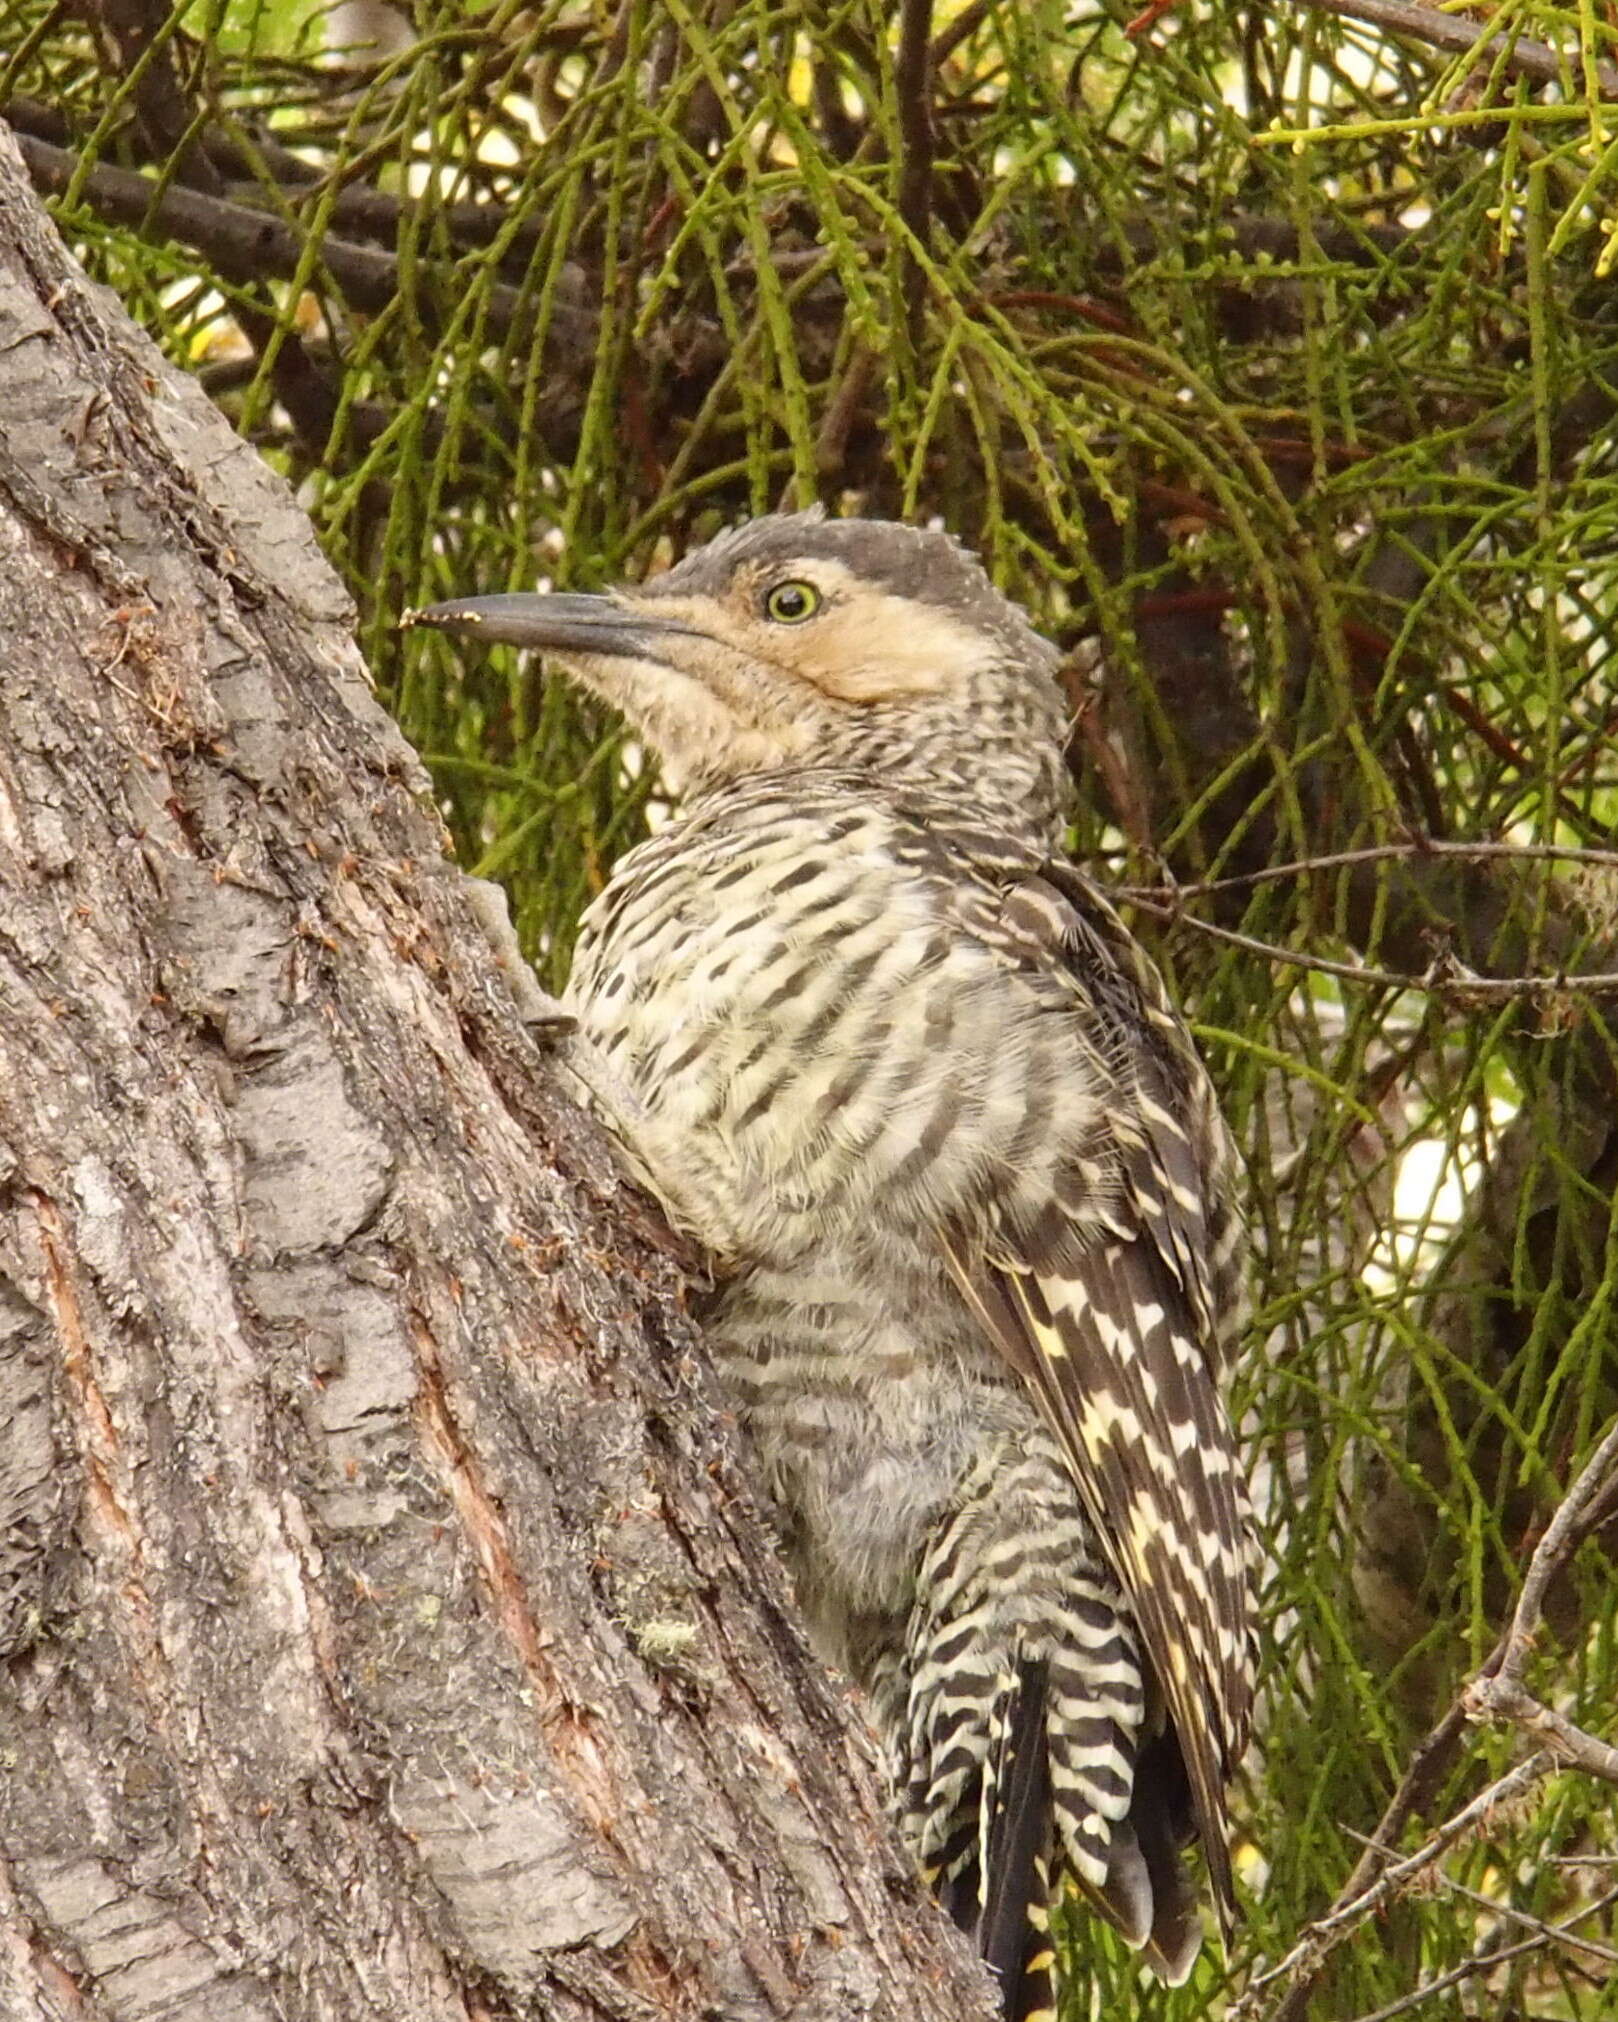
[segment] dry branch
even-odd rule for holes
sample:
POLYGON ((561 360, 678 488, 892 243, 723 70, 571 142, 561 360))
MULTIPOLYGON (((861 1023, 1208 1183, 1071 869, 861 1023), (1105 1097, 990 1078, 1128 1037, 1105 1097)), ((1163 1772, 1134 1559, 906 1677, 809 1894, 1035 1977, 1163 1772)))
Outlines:
MULTIPOLYGON (((1507 73, 1554 84, 1565 83, 1579 61, 1577 55, 1565 55, 1530 37, 1477 36, 1476 22, 1407 0, 1302 0, 1308 7, 1370 24, 1400 36, 1453 53, 1470 55, 1478 65, 1500 66, 1507 73)), ((1608 63, 1596 63, 1594 72, 1604 94, 1618 99, 1618 69, 1608 63)))
MULTIPOLYGON (((1454 1968, 1418 1985, 1406 1994, 1370 2013, 1354 2018, 1354 2022, 1395 2022, 1395 2018, 1417 2009, 1433 1997, 1482 1974, 1494 1972, 1500 1966, 1556 1945, 1586 1949, 1601 1955, 1610 1950, 1577 1936, 1571 1926, 1611 1907, 1618 1897, 1615 1891, 1580 1909, 1562 1925, 1548 1925, 1534 1919, 1522 1920, 1538 1927, 1535 1935, 1511 1944, 1499 1943, 1484 1947, 1454 1968)), ((1473 1897, 1482 1907, 1501 1915, 1501 1908, 1484 1898, 1473 1897)))
MULTIPOLYGON (((1311 1923, 1281 1961, 1256 1975, 1232 2014, 1256 2014, 1258 1994, 1281 1978, 1288 1984, 1267 2022, 1300 2022, 1315 1983, 1330 1953, 1370 1916, 1420 1880, 1448 1851, 1484 1824, 1498 1806, 1526 1791, 1563 1764, 1618 1783, 1618 1750, 1590 1735, 1529 1694, 1520 1679, 1542 1621, 1548 1592, 1581 1544, 1607 1516, 1618 1487, 1618 1427, 1615 1422, 1566 1493, 1531 1557, 1511 1623, 1494 1649, 1414 1755, 1359 1863, 1329 1913, 1311 1923), (1430 1836, 1416 1853, 1396 1859, 1391 1849, 1408 1820, 1424 1807, 1453 1758, 1468 1721, 1490 1718, 1518 1724, 1548 1743, 1487 1788, 1430 1836)), ((1482 1968, 1474 1962, 1435 1981, 1427 1991, 1438 1991, 1482 1968)), ((1380 2018, 1404 2012, 1410 2003, 1404 1999, 1378 2012, 1380 2018)))
POLYGON ((1618 1496, 1618 1424, 1614 1423, 1564 1498, 1534 1554, 1497 1665, 1473 1678, 1461 1696, 1468 1718, 1518 1725, 1547 1744, 1565 1764, 1618 1785, 1618 1748, 1592 1735, 1527 1690, 1522 1675, 1540 1630, 1548 1587, 1586 1537, 1605 1519, 1618 1496))
MULTIPOLYGON (((1551 976, 1479 975, 1451 956, 1439 955, 1424 970, 1409 973, 1312 954, 1265 940, 1204 919, 1174 903, 1142 897, 1137 890, 1129 902, 1167 924, 1181 925, 1265 962, 1324 975, 1361 987, 1417 991, 1430 996, 1446 997, 1461 1005, 1521 1000, 1558 1002, 1584 996, 1618 995, 1618 972, 1564 972, 1551 976)), ((1233 888, 1245 880, 1214 881, 1233 888)))
MULTIPOLYGON (((1256 1975, 1232 2011, 1233 2022, 1257 2013, 1259 1994, 1279 1980, 1286 1980, 1289 1995, 1313 1982, 1328 1956, 1374 1914, 1421 1882, 1447 1853, 1487 1826, 1497 1809, 1520 1798, 1557 1768, 1555 1755, 1549 1750, 1540 1750, 1491 1783, 1409 1855, 1387 1865, 1369 1885, 1308 1926, 1280 1961, 1256 1975)), ((1285 2001, 1272 2012, 1270 2022, 1294 2011, 1285 2001)))

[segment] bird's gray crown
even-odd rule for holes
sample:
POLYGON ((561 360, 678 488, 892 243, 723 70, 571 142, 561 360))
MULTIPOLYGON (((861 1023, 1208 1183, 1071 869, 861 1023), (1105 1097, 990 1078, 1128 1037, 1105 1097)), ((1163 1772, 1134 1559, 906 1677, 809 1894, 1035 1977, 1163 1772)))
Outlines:
POLYGON ((984 631, 1003 636, 1009 646, 1024 654, 1033 643, 1046 654, 1049 646, 1033 632, 1022 612, 995 588, 977 556, 946 530, 866 518, 829 518, 818 504, 800 512, 767 515, 724 531, 643 586, 644 596, 721 594, 741 566, 779 564, 786 570, 798 563, 824 560, 836 563, 872 587, 942 610, 984 631))

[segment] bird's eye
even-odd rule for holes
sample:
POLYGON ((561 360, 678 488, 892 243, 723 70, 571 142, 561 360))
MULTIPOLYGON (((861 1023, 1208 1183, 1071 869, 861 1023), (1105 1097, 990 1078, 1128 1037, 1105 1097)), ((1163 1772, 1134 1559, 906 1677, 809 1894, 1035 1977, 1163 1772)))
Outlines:
POLYGON ((822 603, 821 594, 813 584, 798 579, 776 583, 767 592, 763 600, 764 614, 773 621, 786 624, 800 624, 815 615, 822 603))

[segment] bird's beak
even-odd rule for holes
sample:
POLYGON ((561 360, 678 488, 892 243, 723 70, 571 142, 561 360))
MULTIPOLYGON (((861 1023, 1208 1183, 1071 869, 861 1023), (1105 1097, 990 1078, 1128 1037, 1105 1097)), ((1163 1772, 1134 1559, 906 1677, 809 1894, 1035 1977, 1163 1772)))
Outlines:
POLYGON ((403 614, 403 627, 427 627, 555 653, 564 657, 589 656, 629 660, 660 660, 662 641, 677 635, 692 636, 693 627, 613 597, 567 593, 514 593, 449 601, 403 614))

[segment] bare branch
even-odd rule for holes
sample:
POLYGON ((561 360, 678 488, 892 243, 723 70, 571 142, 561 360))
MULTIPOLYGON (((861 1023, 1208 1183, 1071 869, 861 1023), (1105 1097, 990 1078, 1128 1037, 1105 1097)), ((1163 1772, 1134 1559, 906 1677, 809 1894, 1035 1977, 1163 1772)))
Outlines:
POLYGON ((1552 1924, 1514 1906, 1500 1902, 1457 1881, 1448 1874, 1441 1878, 1448 1891, 1473 1903, 1490 1914, 1537 1934, 1547 1940, 1567 1945, 1618 1966, 1618 1950, 1596 1940, 1576 1935, 1572 1926, 1602 1912, 1618 1900, 1618 1889, 1581 1907, 1563 1925, 1552 1924))
POLYGON ((1612 1956, 1608 1948, 1574 1935, 1571 1926, 1610 1907, 1618 1898, 1617 1890, 1580 1909, 1565 1925, 1551 1925, 1495 1904, 1467 1889, 1457 1891, 1495 1912, 1532 1927, 1537 1934, 1510 1945, 1481 1948, 1458 1966, 1409 1990, 1406 1994, 1370 2014, 1355 2018, 1355 2022, 1389 2022, 1423 2004, 1433 1996, 1482 1973, 1490 1972, 1511 1959, 1548 1948, 1553 1942, 1612 1956))
MULTIPOLYGON (((1305 0, 1310 8, 1367 23, 1446 51, 1471 55, 1478 63, 1502 64, 1509 73, 1552 83, 1564 83, 1576 70, 1578 59, 1562 55, 1547 44, 1528 38, 1496 35, 1479 41, 1472 19, 1449 15, 1411 0, 1305 0)), ((1618 67, 1598 62, 1593 69, 1604 94, 1618 99, 1618 67)))
MULTIPOLYGON (((1284 1973, 1290 1974, 1288 1989, 1267 2022, 1299 2022, 1324 1960, 1346 1932, 1428 1865, 1461 1835, 1453 1829, 1485 1806, 1499 1801, 1512 1777, 1525 1776, 1524 1789, 1562 1762, 1610 1781, 1618 1781, 1618 1752, 1535 1700, 1520 1683, 1520 1671, 1540 1625, 1548 1588, 1582 1542, 1609 1514, 1607 1504, 1618 1489, 1618 1426, 1615 1422, 1564 1497, 1533 1554, 1510 1625, 1491 1654, 1415 1752, 1402 1782, 1332 1910, 1308 1929, 1279 1965, 1256 1978, 1233 2014, 1248 2012, 1254 1993, 1284 1973), (1436 1833, 1418 1853, 1391 1865, 1390 1848, 1410 1818, 1422 1808, 1453 1756, 1469 1719, 1505 1719, 1539 1732, 1549 1744, 1487 1791, 1436 1833)), ((1364 2022, 1387 2022, 1413 2003, 1403 1998, 1364 2022)), ((1447 1975, 1423 1991, 1432 1992, 1453 1983, 1447 1975)), ((1456 1972, 1461 1978, 1478 1968, 1474 1962, 1456 1972)))
POLYGON ((1543 1739, 1564 1763, 1618 1786, 1618 1747, 1599 1739, 1538 1698, 1522 1683, 1522 1673, 1539 1629, 1548 1585, 1585 1537, 1607 1514, 1606 1506, 1618 1490, 1618 1424, 1614 1423, 1559 1507, 1531 1561, 1497 1671, 1473 1678, 1461 1697, 1468 1718, 1520 1726, 1543 1739))
POLYGON ((1416 860, 1427 857, 1442 857, 1464 862, 1564 862, 1618 870, 1618 852, 1577 845, 1457 842, 1419 836, 1410 841, 1321 854, 1210 880, 1146 887, 1113 888, 1132 902, 1153 901, 1164 903, 1299 878, 1328 870, 1365 867, 1379 862, 1416 860))
MULTIPOLYGON (((1292 1949, 1273 1967, 1258 1975, 1231 2010, 1233 2019, 1255 2014, 1259 1991, 1283 1978, 1291 1986, 1316 1975, 1323 1960, 1365 1920, 1421 1880, 1448 1851, 1485 1827, 1498 1807, 1519 1797, 1539 1783, 1559 1765, 1551 1749, 1541 1749, 1488 1786, 1442 1826, 1416 1852, 1385 1868, 1374 1882, 1325 1917, 1308 1926, 1292 1949)), ((1271 2022, 1284 2011, 1277 2008, 1271 2022)))
MULTIPOLYGON (((934 71, 930 48, 932 0, 902 0, 895 68, 895 87, 898 103, 902 149, 897 200, 900 215, 920 246, 929 242, 931 226, 934 141, 932 106, 934 71)), ((912 324, 918 319, 924 300, 924 282, 919 266, 912 259, 907 273, 906 292, 912 324)))
MULTIPOLYGON (((306 252, 307 236, 295 225, 268 212, 171 184, 165 188, 144 175, 100 162, 85 169, 76 155, 21 132, 16 137, 36 190, 60 197, 77 181, 83 200, 102 218, 152 232, 204 253, 224 279, 244 286, 270 275, 288 279, 298 271, 306 252)), ((369 313, 381 313, 401 293, 400 261, 374 248, 327 234, 320 239, 319 263, 344 301, 369 313)), ((581 358, 592 354, 597 324, 594 314, 563 302, 552 305, 549 334, 581 358)), ((504 333, 532 314, 515 288, 497 283, 488 288, 488 318, 491 329, 504 333)))
POLYGON ((1506 1678, 1518 1678, 1541 1622, 1547 1588, 1584 1539, 1608 1513, 1607 1504, 1618 1490, 1618 1425, 1615 1421, 1561 1502, 1532 1557, 1506 1639, 1499 1675, 1506 1678))
POLYGON ((936 72, 959 46, 973 34, 993 10, 994 0, 971 0, 957 16, 942 28, 932 44, 929 61, 936 72))
POLYGON ((1412 990, 1473 1004, 1519 1000, 1553 1000, 1565 997, 1618 994, 1618 972, 1504 977, 1480 976, 1452 958, 1438 960, 1422 974, 1406 973, 1307 954, 1202 919, 1175 906, 1135 897, 1129 902, 1155 918, 1181 925, 1267 961, 1323 974, 1360 986, 1412 990))

